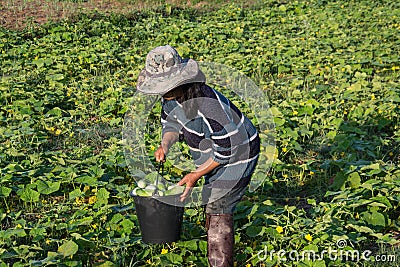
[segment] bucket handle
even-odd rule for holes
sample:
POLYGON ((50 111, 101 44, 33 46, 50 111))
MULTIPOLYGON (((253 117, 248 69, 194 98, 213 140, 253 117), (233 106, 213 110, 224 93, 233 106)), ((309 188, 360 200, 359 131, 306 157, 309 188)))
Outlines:
POLYGON ((157 166, 157 171, 158 175, 156 177, 155 187, 156 187, 155 191, 153 192, 153 196, 159 196, 158 192, 158 188, 159 176, 163 174, 164 172, 164 161, 160 161, 158 167, 157 166), (161 168, 161 173, 160 171, 161 168))

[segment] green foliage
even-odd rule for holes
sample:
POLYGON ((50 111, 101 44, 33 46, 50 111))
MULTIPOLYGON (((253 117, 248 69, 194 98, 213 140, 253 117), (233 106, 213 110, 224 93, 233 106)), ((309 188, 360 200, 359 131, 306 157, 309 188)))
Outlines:
MULTIPOLYGON (((399 5, 394 1, 265 1, 247 10, 233 3, 205 14, 192 10, 151 11, 125 16, 114 14, 108 16, 98 13, 78 15, 74 20, 48 24, 43 27, 16 32, 4 29, 0 31, 0 220, 0 266, 92 265, 107 266, 207 266, 205 234, 201 209, 186 209, 181 242, 165 245, 147 245, 142 243, 133 201, 129 193, 136 185, 128 170, 120 140, 124 117, 130 103, 138 73, 143 67, 146 54, 153 47, 168 43, 176 47, 183 57, 222 63, 238 69, 256 81, 269 97, 277 133, 277 149, 272 171, 261 161, 259 175, 268 177, 265 184, 253 194, 247 193, 235 213, 236 243, 235 260, 238 266, 257 265, 274 266, 340 266, 345 263, 327 258, 312 263, 305 261, 279 263, 277 258, 260 260, 257 252, 268 250, 298 250, 335 248, 338 240, 346 240, 349 249, 371 249, 375 254, 392 246, 395 241, 391 233, 399 231, 400 181, 399 157, 400 153, 400 97, 399 78, 400 68, 398 31, 399 5)), ((147 137, 148 154, 152 154, 159 143, 159 132, 152 131, 147 137)), ((159 120, 155 115, 149 128, 158 130, 159 120)), ((178 177, 182 174, 167 165, 168 170, 178 177)), ((138 171, 138 178, 146 174, 138 171)))

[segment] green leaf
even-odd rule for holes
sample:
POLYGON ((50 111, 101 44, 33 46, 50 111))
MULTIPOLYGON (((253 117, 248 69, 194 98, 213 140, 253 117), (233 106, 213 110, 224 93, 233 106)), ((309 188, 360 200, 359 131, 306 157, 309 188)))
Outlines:
POLYGON ((64 264, 65 266, 70 267, 81 267, 82 265, 81 261, 65 261, 64 264))
POLYGON ((97 184, 97 178, 92 176, 85 175, 75 178, 75 181, 78 183, 80 183, 88 185, 92 185, 97 184))
POLYGON ((117 224, 124 219, 124 216, 122 214, 118 213, 116 213, 116 215, 115 213, 109 222, 110 225, 115 225, 117 224))
POLYGON ((125 219, 119 224, 121 225, 123 229, 123 233, 130 234, 131 234, 133 229, 135 228, 135 224, 130 220, 129 219, 125 219))
POLYGON ((271 106, 270 111, 274 117, 282 117, 282 114, 277 107, 272 107, 271 106))
POLYGON ((53 74, 51 75, 47 75, 46 78, 47 80, 58 81, 62 80, 64 79, 64 75, 62 74, 53 74))
POLYGON ((106 262, 97 263, 99 264, 94 264, 94 266, 99 267, 117 267, 118 265, 110 261, 104 261, 106 262))
POLYGON ((8 197, 9 195, 12 191, 12 189, 4 186, 1 186, 0 189, 0 197, 8 197))
POLYGON ((360 169, 361 171, 373 169, 371 170, 378 170, 380 169, 380 165, 379 163, 375 163, 373 164, 369 164, 371 165, 364 166, 360 169))
POLYGON ((9 229, 1 231, 0 232, 0 238, 2 239, 6 239, 10 238, 14 236, 21 237, 25 237, 26 235, 26 233, 24 229, 9 229))
POLYGON ((313 114, 314 110, 314 108, 310 106, 304 106, 300 108, 298 112, 298 116, 302 116, 302 115, 306 114, 311 116, 313 114))
POLYGON ((351 188, 356 188, 360 187, 361 183, 361 179, 359 174, 357 173, 359 172, 354 172, 350 174, 349 173, 347 180, 348 181, 351 188))
POLYGON ((53 115, 57 117, 61 117, 62 115, 62 110, 58 107, 56 107, 52 109, 47 112, 46 115, 53 115))
POLYGON ((356 230, 357 232, 362 233, 374 233, 374 231, 370 228, 366 226, 361 226, 352 224, 348 224, 347 227, 350 227, 356 230))
POLYGON ((94 203, 94 208, 97 208, 103 205, 109 204, 108 203, 109 193, 105 188, 101 188, 97 193, 96 196, 97 196, 97 200, 95 204, 94 203))
POLYGON ((37 65, 38 68, 40 68, 44 66, 44 61, 41 57, 40 59, 34 60, 33 59, 33 63, 37 65))
POLYGON ((309 251, 318 252, 319 250, 317 245, 313 244, 310 244, 306 246, 301 250, 305 251, 309 251))
POLYGON ((87 216, 89 217, 86 217, 69 222, 71 223, 70 226, 72 227, 76 227, 84 225, 90 225, 93 221, 93 217, 91 216, 87 216))
POLYGON ((324 260, 317 260, 313 262, 313 267, 326 267, 326 264, 324 260))
POLYGON ((307 199, 307 203, 313 206, 316 206, 316 200, 314 199, 307 199))
POLYGON ((274 117, 274 120, 273 118, 276 127, 277 127, 281 126, 285 124, 285 119, 276 117, 274 117))
POLYGON ((196 251, 198 249, 197 240, 193 239, 192 240, 180 242, 177 244, 181 247, 189 249, 187 250, 196 251))
POLYGON ((181 264, 183 261, 183 259, 181 255, 174 253, 168 253, 163 255, 170 263, 175 264, 181 264))
POLYGON ((376 196, 378 197, 373 197, 369 199, 369 200, 383 204, 383 206, 389 208, 393 208, 393 207, 388 198, 383 196, 376 196))
POLYGON ((208 244, 207 246, 207 241, 203 240, 199 240, 198 244, 200 249, 203 254, 206 254, 207 252, 207 248, 208 244))
POLYGON ((32 229, 29 233, 29 235, 33 237, 32 241, 35 242, 42 240, 47 235, 46 230, 45 228, 36 228, 32 229))
POLYGON ((79 248, 77 244, 71 240, 70 240, 66 242, 58 248, 57 252, 64 257, 68 257, 73 255, 77 252, 79 248))
POLYGON ((40 193, 30 188, 26 188, 17 192, 17 193, 23 201, 28 202, 38 202, 39 200, 40 193))
POLYGON ((59 190, 60 186, 60 182, 55 182, 38 180, 37 182, 36 180, 37 190, 42 194, 50 194, 59 190))
POLYGON ((76 242, 77 243, 79 247, 83 247, 87 249, 94 249, 96 246, 94 242, 83 237, 78 233, 71 233, 71 236, 75 238, 74 242, 76 242))
POLYGON ((338 172, 334 178, 334 182, 333 182, 332 186, 334 190, 339 190, 339 189, 343 190, 345 186, 346 178, 346 176, 342 173, 344 172, 338 172))
POLYGON ((69 195, 69 200, 72 200, 77 198, 78 197, 84 196, 83 195, 83 194, 79 188, 76 188, 76 189, 70 192, 69 195))
POLYGON ((99 178, 104 174, 104 169, 102 169, 97 166, 92 166, 89 170, 90 175, 94 177, 99 178))
POLYGON ((385 227, 386 225, 386 218, 382 213, 375 211, 371 212, 364 212, 360 214, 365 222, 366 222, 370 225, 378 227, 385 227))
POLYGON ((249 226, 246 230, 246 234, 250 237, 254 237, 258 236, 261 232, 262 230, 262 226, 249 226))
POLYGON ((254 204, 250 212, 247 217, 250 218, 257 212, 259 205, 255 204, 255 206, 254 204))

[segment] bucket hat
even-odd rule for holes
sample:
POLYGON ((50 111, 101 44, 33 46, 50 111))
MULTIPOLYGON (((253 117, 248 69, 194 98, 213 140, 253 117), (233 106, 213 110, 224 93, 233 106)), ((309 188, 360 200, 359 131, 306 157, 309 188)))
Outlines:
POLYGON ((176 50, 176 49, 169 45, 156 47, 147 54, 146 59, 145 67, 139 74, 137 82, 137 90, 145 94, 162 95, 175 88, 181 85, 194 82, 205 82, 206 80, 205 76, 199 68, 198 63, 192 59, 182 59, 176 50))

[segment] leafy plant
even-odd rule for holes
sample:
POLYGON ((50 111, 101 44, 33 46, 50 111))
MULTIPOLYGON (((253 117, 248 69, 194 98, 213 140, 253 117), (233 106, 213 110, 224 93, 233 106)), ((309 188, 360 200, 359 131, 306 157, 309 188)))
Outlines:
MULTIPOLYGON (((336 247, 339 240, 347 240, 345 249, 372 250, 375 257, 384 251, 398 255, 395 245, 399 230, 400 130, 399 126, 400 96, 399 79, 398 4, 392 1, 311 1, 263 1, 248 9, 230 2, 213 11, 202 13, 192 9, 164 8, 126 15, 94 13, 77 15, 73 20, 49 23, 41 27, 15 31, 4 28, 0 30, 0 207, 0 266, 92 265, 105 266, 207 266, 204 216, 200 206, 185 210, 181 241, 163 245, 147 245, 142 243, 133 201, 129 194, 136 185, 124 155, 121 131, 133 95, 137 76, 151 47, 168 43, 176 47, 182 56, 198 60, 222 63, 239 70, 254 80, 266 93, 274 116, 277 150, 267 152, 275 156, 272 170, 267 169, 266 154, 261 155, 257 176, 267 180, 256 192, 246 194, 235 213, 235 261, 238 266, 332 266, 370 264, 365 262, 347 262, 325 258, 312 262, 306 260, 280 262, 278 257, 262 259, 257 256, 265 250, 314 250, 319 252, 336 247)), ((151 156, 159 141, 159 106, 155 106, 147 127, 146 146, 143 157, 151 156)), ((172 182, 183 174, 170 162, 166 165, 172 182)), ((151 163, 142 171, 145 175, 153 171, 151 163)), ((188 161, 187 148, 183 144, 180 148, 188 161)), ((244 104, 241 109, 251 114, 244 104)))

